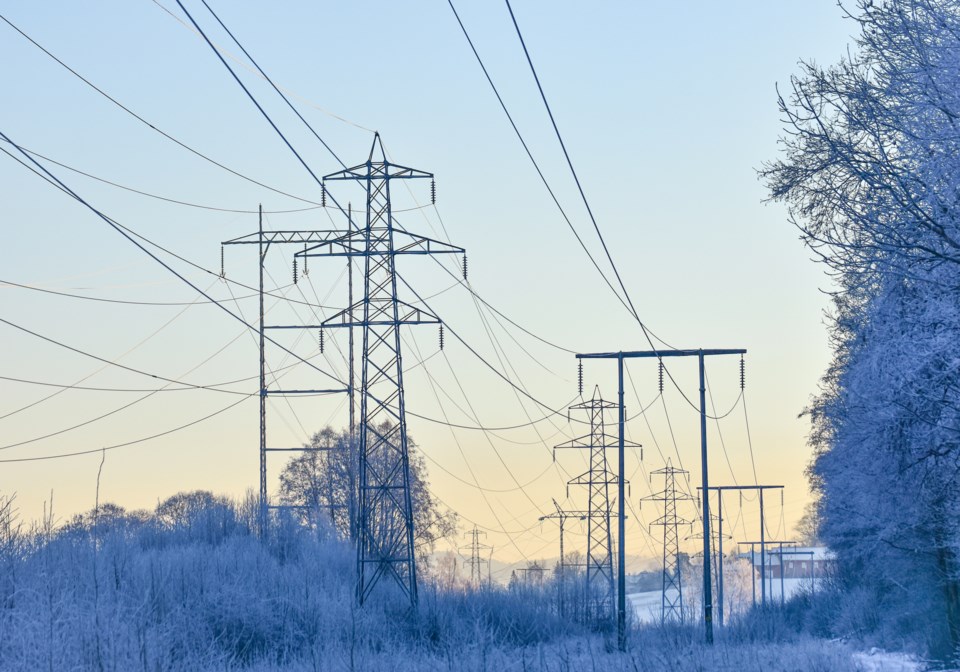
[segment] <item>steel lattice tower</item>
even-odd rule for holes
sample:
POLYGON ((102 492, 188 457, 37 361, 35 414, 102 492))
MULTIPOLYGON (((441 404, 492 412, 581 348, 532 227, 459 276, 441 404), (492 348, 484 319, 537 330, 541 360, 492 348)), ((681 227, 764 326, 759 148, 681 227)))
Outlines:
POLYGON ((323 177, 324 184, 328 181, 356 181, 366 187, 366 218, 364 227, 344 231, 340 237, 297 252, 297 257, 359 257, 363 264, 363 299, 325 320, 322 328, 362 328, 359 440, 359 492, 357 534, 357 599, 362 605, 383 575, 391 575, 415 608, 418 599, 411 490, 400 331, 402 325, 441 324, 438 317, 398 299, 396 255, 465 254, 461 248, 407 232, 395 226, 391 203, 391 182, 400 179, 432 179, 434 174, 388 162, 379 135, 375 135, 367 162, 323 177))
MULTIPOLYGON (((610 521, 612 506, 609 493, 609 486, 618 484, 616 476, 609 468, 606 450, 618 448, 618 437, 606 434, 604 413, 608 410, 617 408, 616 404, 605 401, 600 396, 599 389, 595 387, 592 399, 569 407, 572 410, 585 410, 590 418, 590 434, 554 447, 558 449, 586 449, 590 451, 590 470, 568 481, 568 485, 582 485, 588 488, 588 506, 587 511, 588 531, 586 567, 586 588, 594 616, 599 620, 613 617, 614 591, 613 550, 610 521)), ((627 441, 627 445, 638 446, 627 441)))
POLYGON ((676 489, 676 476, 688 474, 685 470, 674 468, 669 458, 665 468, 651 472, 650 476, 664 475, 664 490, 642 499, 662 501, 664 514, 650 524, 663 527, 663 562, 661 612, 661 624, 668 621, 683 622, 683 600, 681 571, 679 553, 679 526, 691 523, 677 516, 677 502, 694 499, 689 495, 676 489))
POLYGON ((482 564, 489 564, 488 560, 481 558, 481 550, 488 550, 492 553, 492 546, 487 545, 480 542, 480 535, 486 536, 485 532, 479 530, 476 525, 469 533, 471 541, 469 547, 465 547, 470 549, 470 557, 467 563, 470 567, 470 579, 475 587, 479 587, 482 582, 482 564))

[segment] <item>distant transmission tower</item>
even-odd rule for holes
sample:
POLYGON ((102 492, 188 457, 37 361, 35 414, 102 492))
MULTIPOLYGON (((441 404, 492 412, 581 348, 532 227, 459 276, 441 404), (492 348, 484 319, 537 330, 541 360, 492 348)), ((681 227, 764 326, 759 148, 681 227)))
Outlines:
POLYGON ((668 621, 683 622, 683 599, 679 547, 679 526, 690 524, 690 521, 679 518, 677 514, 677 502, 694 499, 689 495, 676 489, 676 476, 688 474, 685 470, 674 468, 669 458, 665 468, 651 472, 651 476, 664 475, 664 490, 642 499, 662 501, 664 514, 650 524, 663 527, 663 563, 661 609, 661 624, 668 621))
POLYGON ((482 574, 482 565, 487 564, 489 573, 489 561, 481 557, 481 551, 486 550, 492 553, 492 546, 480 542, 480 535, 486 536, 485 532, 479 530, 476 526, 468 534, 471 540, 469 547, 463 547, 463 550, 469 549, 470 553, 470 557, 466 561, 470 568, 470 579, 472 584, 476 587, 480 587, 483 579, 482 574))
MULTIPOLYGON (((606 454, 606 449, 615 449, 618 445, 618 437, 606 434, 604 414, 606 410, 618 408, 616 404, 604 401, 600 395, 596 387, 591 400, 571 406, 570 410, 586 410, 590 419, 590 433, 554 447, 558 449, 586 449, 590 451, 590 470, 570 480, 567 485, 582 485, 588 487, 589 495, 587 512, 588 532, 586 567, 586 587, 593 617, 600 621, 613 617, 614 596, 613 550, 610 527, 611 505, 608 486, 617 484, 616 475, 610 471, 606 454)), ((626 445, 639 446, 626 441, 626 445)))
POLYGON ((367 162, 323 177, 324 181, 357 181, 366 189, 366 220, 363 228, 350 229, 338 237, 296 252, 295 257, 360 257, 364 267, 363 299, 325 320, 320 329, 362 327, 362 344, 359 435, 359 500, 358 515, 357 598, 361 605, 384 574, 393 578, 415 607, 418 601, 410 470, 405 408, 400 326, 442 323, 438 317, 398 299, 396 261, 397 255, 465 254, 463 249, 396 228, 391 205, 391 181, 409 179, 434 179, 431 173, 391 163, 386 158, 379 134, 375 134, 367 162))

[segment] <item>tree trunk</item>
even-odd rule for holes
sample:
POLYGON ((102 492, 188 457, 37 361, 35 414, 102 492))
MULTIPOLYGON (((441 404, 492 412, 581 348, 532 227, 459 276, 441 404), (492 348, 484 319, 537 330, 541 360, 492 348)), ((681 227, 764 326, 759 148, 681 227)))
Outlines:
POLYGON ((943 578, 944 595, 948 633, 949 653, 946 661, 952 664, 957 663, 960 656, 960 580, 957 575, 956 556, 952 549, 940 547, 937 554, 939 569, 943 578))

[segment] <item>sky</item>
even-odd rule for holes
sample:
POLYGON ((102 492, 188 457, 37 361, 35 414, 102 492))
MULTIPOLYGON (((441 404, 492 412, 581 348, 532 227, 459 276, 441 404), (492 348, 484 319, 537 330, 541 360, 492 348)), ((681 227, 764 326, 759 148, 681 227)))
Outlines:
MULTIPOLYGON (((51 500, 59 521, 94 506, 100 472, 100 500, 145 509, 179 491, 203 489, 238 497, 258 484, 258 431, 256 338, 243 323, 256 320, 256 253, 236 246, 224 250, 225 281, 219 278, 222 241, 256 231, 259 204, 268 230, 343 226, 331 209, 316 208, 320 188, 193 29, 175 0, 0 3, 0 14, 106 93, 179 142, 274 191, 212 164, 119 109, 2 22, 0 130, 19 145, 69 167, 43 164, 91 205, 148 240, 153 259, 91 212, 5 155, 0 155, 5 231, 1 252, 0 493, 15 494, 24 521, 38 520, 51 500), (77 350, 160 377, 204 387, 235 380, 215 391, 187 388, 106 364, 77 350), (202 298, 184 279, 210 294, 235 316, 202 298), (144 196, 74 171, 181 203, 144 196), (34 458, 84 451, 89 454, 48 460, 34 458)), ((587 469, 584 451, 552 451, 583 428, 563 410, 578 397, 576 352, 648 349, 648 341, 579 246, 513 132, 446 2, 415 3, 210 2, 220 17, 346 165, 364 162, 377 129, 392 160, 436 174, 437 205, 431 208, 427 182, 394 191, 394 208, 402 227, 467 248, 471 288, 525 333, 482 306, 454 280, 460 259, 403 258, 400 272, 447 325, 444 351, 434 325, 405 329, 404 357, 409 430, 427 460, 433 492, 459 516, 463 533, 478 524, 503 562, 557 556, 557 527, 538 519, 555 508, 585 508, 586 492, 564 482, 587 469)), ((810 459, 804 410, 830 357, 824 324, 830 280, 802 246, 781 205, 769 203, 755 171, 777 155, 781 128, 776 99, 803 58, 829 65, 846 53, 854 26, 832 0, 714 3, 515 1, 516 18, 601 232, 642 320, 664 343, 681 348, 746 348, 746 387, 741 396, 736 356, 708 361, 708 431, 712 484, 784 484, 784 495, 767 497, 768 533, 788 540, 809 496, 803 471, 810 459)), ((626 544, 637 565, 660 554, 657 503, 639 501, 663 486, 649 474, 670 462, 691 472, 684 488, 700 485, 696 361, 674 359, 663 395, 651 360, 628 364, 627 436, 644 447, 626 455, 630 511, 626 544)), ((559 147, 504 3, 459 2, 457 9, 526 142, 576 230, 607 277, 614 277, 559 147)), ((289 249, 267 256, 268 318, 302 324, 340 309, 346 302, 345 266, 316 260, 293 287, 289 249)), ((183 2, 315 175, 333 173, 341 166, 257 75, 200 2, 183 2)), ((300 445, 320 427, 347 425, 343 396, 270 401, 267 432, 272 445, 300 445)), ((279 337, 283 344, 339 378, 346 375, 341 334, 320 355, 314 331, 292 330, 279 337)), ((756 499, 732 496, 724 501, 735 541, 759 536, 756 499)), ((270 347, 267 366, 287 384, 317 386, 319 374, 270 347)), ((584 368, 585 395, 616 396, 616 364, 590 361, 584 368)), ((338 184, 330 193, 357 208, 361 190, 338 184)), ((574 525, 567 544, 584 545, 585 530, 574 525)), ((270 457, 271 489, 284 462, 270 457)))

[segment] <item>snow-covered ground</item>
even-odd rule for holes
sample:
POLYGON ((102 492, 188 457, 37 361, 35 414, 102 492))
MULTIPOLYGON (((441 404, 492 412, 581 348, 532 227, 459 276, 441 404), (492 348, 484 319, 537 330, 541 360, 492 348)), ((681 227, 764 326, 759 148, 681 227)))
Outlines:
MULTIPOLYGON (((661 605, 661 591, 650 591, 627 594, 628 602, 634 613, 635 618, 642 623, 651 623, 659 621, 661 605)), ((783 598, 787 600, 802 590, 810 589, 811 579, 784 579, 782 586, 779 579, 767 582, 767 600, 779 604, 783 598)), ((748 608, 753 600, 753 595, 748 586, 746 591, 741 590, 741 596, 744 601, 743 608, 748 608)), ((729 613, 737 611, 740 605, 730 603, 732 596, 728 595, 725 601, 729 613)), ((756 602, 760 603, 762 596, 761 586, 758 581, 756 588, 756 602)), ((685 599, 687 595, 685 590, 685 599)))
POLYGON ((853 659, 863 672, 918 672, 924 668, 916 658, 902 653, 893 653, 874 648, 866 652, 858 652, 853 655, 853 659))
POLYGON ((651 623, 658 622, 660 618, 661 602, 661 591, 632 593, 627 595, 629 608, 632 608, 635 617, 638 622, 645 623, 651 623))
MULTIPOLYGON (((854 653, 852 658, 860 672, 919 672, 925 669, 922 663, 914 657, 907 654, 884 651, 874 648, 867 651, 854 653)), ((659 621, 661 606, 661 590, 627 594, 628 603, 639 623, 654 623, 659 621)), ((809 580, 784 579, 784 593, 788 599, 803 587, 809 586, 809 580)), ((768 599, 780 600, 780 584, 778 579, 775 584, 776 592, 768 592, 768 599)), ((758 586, 758 601, 760 598, 760 591, 758 586)))

